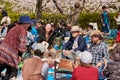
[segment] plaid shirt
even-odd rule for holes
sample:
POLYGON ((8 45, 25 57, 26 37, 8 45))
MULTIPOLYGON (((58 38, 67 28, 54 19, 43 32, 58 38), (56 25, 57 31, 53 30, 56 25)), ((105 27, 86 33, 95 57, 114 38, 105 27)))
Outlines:
POLYGON ((100 44, 98 44, 92 43, 89 48, 88 51, 92 53, 93 58, 92 61, 93 65, 95 65, 100 62, 103 61, 103 57, 104 58, 108 60, 109 58, 108 49, 107 51, 107 46, 104 42, 100 42, 100 44))

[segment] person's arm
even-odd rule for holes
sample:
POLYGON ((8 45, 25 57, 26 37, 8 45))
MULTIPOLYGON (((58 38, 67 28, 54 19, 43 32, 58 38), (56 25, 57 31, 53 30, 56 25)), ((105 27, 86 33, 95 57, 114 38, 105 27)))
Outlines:
POLYGON ((71 40, 73 39, 70 38, 68 42, 66 42, 63 46, 63 50, 67 50, 71 48, 73 44, 71 40))
POLYGON ((106 44, 104 44, 103 53, 104 54, 103 58, 107 59, 107 62, 109 60, 109 56, 108 49, 106 44))
POLYGON ((84 37, 83 40, 82 38, 79 42, 78 40, 78 47, 72 50, 75 52, 78 51, 78 50, 83 51, 86 49, 87 49, 87 45, 84 37))
POLYGON ((104 74, 108 79, 111 72, 110 66, 112 65, 108 64, 106 68, 103 73, 104 73, 104 74))
POLYGON ((42 72, 41 73, 45 80, 47 80, 48 72, 49 67, 47 63, 44 63, 42 67, 42 72))
POLYGON ((120 22, 120 14, 117 19, 116 17, 114 18, 116 22, 120 22))
POLYGON ((103 14, 102 12, 100 16, 102 24, 104 24, 103 18, 103 14))
POLYGON ((101 61, 95 66, 100 67, 101 67, 103 63, 105 66, 106 66, 109 61, 109 55, 108 51, 107 46, 108 45, 104 44, 102 50, 103 57, 101 58, 103 58, 102 61, 101 61))
POLYGON ((108 21, 110 25, 110 17, 108 12, 108 21))

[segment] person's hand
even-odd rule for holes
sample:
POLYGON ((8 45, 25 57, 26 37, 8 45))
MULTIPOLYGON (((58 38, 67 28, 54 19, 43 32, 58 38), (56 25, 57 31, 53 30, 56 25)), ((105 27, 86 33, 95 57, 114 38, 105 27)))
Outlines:
POLYGON ((106 24, 103 24, 103 28, 105 25, 106 24))
POLYGON ((77 68, 79 66, 77 62, 78 61, 72 63, 73 68, 77 68))
POLYGON ((68 55, 72 53, 70 52, 72 51, 67 50, 63 51, 64 56, 65 55, 68 55))
POLYGON ((54 59, 48 59, 47 62, 50 68, 52 68, 54 65, 54 61, 55 63, 54 59))
POLYGON ((80 57, 76 57, 76 60, 79 61, 80 61, 80 57))
POLYGON ((96 67, 98 68, 102 66, 102 62, 98 62, 100 63, 97 63, 96 67))
POLYGON ((22 59, 19 55, 18 60, 19 63, 20 61, 21 63, 22 59))

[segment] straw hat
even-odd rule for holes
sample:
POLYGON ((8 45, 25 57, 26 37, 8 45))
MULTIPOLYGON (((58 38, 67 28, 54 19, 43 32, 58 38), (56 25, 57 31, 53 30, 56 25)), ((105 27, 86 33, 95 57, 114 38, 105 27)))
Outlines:
POLYGON ((76 31, 80 31, 80 30, 79 26, 72 26, 71 31, 72 32, 76 31))
POLYGON ((90 35, 90 36, 97 35, 102 35, 102 34, 99 30, 95 30, 91 32, 90 35))

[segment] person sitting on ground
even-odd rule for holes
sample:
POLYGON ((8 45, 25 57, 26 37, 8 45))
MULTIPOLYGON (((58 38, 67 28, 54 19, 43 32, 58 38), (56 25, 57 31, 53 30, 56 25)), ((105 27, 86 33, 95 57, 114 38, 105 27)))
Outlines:
POLYGON ((88 50, 90 52, 91 52, 93 57, 92 62, 93 66, 96 66, 99 70, 99 78, 100 80, 104 80, 105 77, 102 75, 102 73, 104 70, 106 66, 109 61, 109 57, 108 48, 105 42, 103 42, 102 37, 102 33, 98 30, 93 31, 90 35, 91 37, 91 41, 92 41, 90 46, 88 50), (107 62, 104 61, 108 60, 107 61, 107 62))
POLYGON ((89 25, 87 29, 87 32, 85 36, 87 44, 88 43, 90 43, 90 35, 93 30, 93 26, 91 25, 89 25))
POLYGON ((43 30, 42 25, 40 21, 33 20, 33 25, 32 23, 31 31, 30 31, 34 37, 34 42, 39 42, 39 34, 42 30, 42 28, 43 30), (40 32, 40 30, 41 30, 41 31, 40 32))
POLYGON ((25 59, 33 57, 34 51, 31 47, 32 46, 27 46, 27 48, 26 53, 25 51, 22 55, 22 61, 26 60, 25 59))
POLYGON ((33 35, 32 35, 31 31, 32 27, 30 26, 27 30, 27 46, 31 46, 34 42, 34 40, 35 36, 33 35))
POLYGON ((34 50, 34 56, 31 58, 27 58, 29 59, 24 60, 24 62, 22 70, 23 80, 47 80, 48 70, 49 67, 47 63, 45 63, 41 60, 43 57, 45 50, 45 46, 40 43, 38 43, 33 46, 32 47, 34 50))
POLYGON ((66 45, 63 45, 63 52, 62 57, 65 58, 70 59, 74 59, 72 53, 75 53, 77 51, 81 51, 82 52, 86 50, 87 49, 87 45, 85 40, 81 35, 80 37, 79 32, 80 28, 77 26, 72 26, 71 33, 72 33, 72 37, 70 37, 69 41, 64 44, 66 45))
POLYGON ((120 44, 117 44, 115 48, 110 52, 111 56, 112 60, 111 58, 110 64, 109 62, 108 64, 104 72, 104 73, 108 79, 109 80, 120 80, 120 44))
POLYGON ((41 43, 45 43, 45 45, 48 44, 50 45, 48 46, 46 52, 44 54, 44 58, 48 58, 48 55, 51 55, 54 59, 56 52, 56 51, 53 47, 54 41, 57 35, 56 36, 57 33, 53 31, 52 32, 52 27, 51 23, 47 23, 45 27, 45 31, 43 33, 39 34, 39 41, 37 42, 41 43))
POLYGON ((92 59, 92 54, 90 52, 84 51, 85 52, 80 52, 79 56, 80 60, 80 62, 81 66, 78 66, 76 69, 75 67, 72 75, 72 79, 70 80, 98 80, 98 69, 94 67, 91 65, 92 59))

